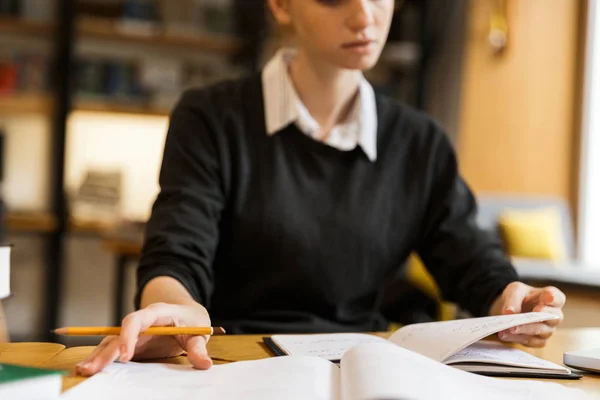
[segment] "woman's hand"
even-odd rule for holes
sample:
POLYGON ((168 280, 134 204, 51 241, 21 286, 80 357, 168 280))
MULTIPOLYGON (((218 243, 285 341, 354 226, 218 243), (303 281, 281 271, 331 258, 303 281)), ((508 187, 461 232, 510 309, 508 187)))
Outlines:
POLYGON ((540 323, 533 323, 515 327, 498 333, 498 336, 502 341, 519 343, 531 347, 544 347, 547 341, 552 335, 558 325, 562 322, 564 317, 562 310, 566 300, 565 294, 555 287, 535 288, 520 282, 513 282, 507 286, 503 292, 494 302, 490 311, 490 315, 500 315, 531 312, 545 312, 558 315, 560 318, 540 323))
POLYGON ((176 327, 189 326, 210 326, 210 320, 207 310, 201 305, 196 303, 183 305, 176 304, 154 303, 140 310, 127 315, 122 322, 121 334, 117 336, 108 336, 100 343, 88 359, 78 364, 76 368, 77 373, 86 376, 90 376, 100 371, 109 364, 118 359, 122 361, 163 358, 181 355, 186 350, 190 363, 197 369, 207 369, 211 367, 212 361, 208 355, 206 347, 209 336, 191 336, 187 335, 167 336, 139 336, 140 332, 151 326, 172 326, 176 327))

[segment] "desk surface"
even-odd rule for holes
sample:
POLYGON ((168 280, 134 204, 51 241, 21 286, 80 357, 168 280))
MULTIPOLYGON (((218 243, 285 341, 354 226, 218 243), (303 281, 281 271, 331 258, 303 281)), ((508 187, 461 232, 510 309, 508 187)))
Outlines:
MULTIPOLYGON (((64 378, 63 390, 67 390, 86 379, 74 375, 75 364, 84 359, 92 352, 93 347, 75 347, 66 349, 61 345, 45 343, 14 343, 14 344, 0 344, 0 362, 14 363, 67 370, 70 374, 64 378)), ((216 365, 236 361, 257 359, 269 357, 270 354, 262 342, 262 335, 228 335, 223 336, 214 336, 209 343, 209 352, 216 365)), ((578 349, 600 347, 600 328, 587 328, 585 329, 567 329, 559 330, 544 349, 523 349, 539 357, 561 364, 563 352, 578 349)), ((574 381, 556 380, 555 382, 568 386, 580 388, 596 397, 600 397, 600 375, 586 374, 583 379, 574 381)), ((177 357, 160 361, 181 364, 188 364, 186 357, 177 357)), ((389 334, 383 333, 378 335, 385 336, 389 334)))

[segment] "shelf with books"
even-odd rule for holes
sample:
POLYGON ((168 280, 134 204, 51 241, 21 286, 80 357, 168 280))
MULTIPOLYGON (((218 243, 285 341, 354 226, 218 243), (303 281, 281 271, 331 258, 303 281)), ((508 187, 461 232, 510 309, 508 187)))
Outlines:
POLYGON ((54 31, 54 25, 47 22, 42 22, 24 19, 19 17, 14 17, 0 16, 0 34, 6 34, 19 35, 34 36, 44 38, 51 38, 51 36, 54 31))
POLYGON ((58 225, 57 219, 52 213, 44 211, 10 211, 7 215, 6 221, 5 221, 8 232, 43 233, 52 233, 57 229, 58 225))
POLYGON ((70 216, 69 221, 68 231, 71 233, 75 233, 101 237, 105 232, 114 229, 115 224, 110 222, 87 220, 78 219, 70 216))
POLYGON ((35 113, 49 115, 52 113, 53 107, 53 102, 50 96, 45 94, 9 94, 7 95, 0 95, 0 115, 24 113, 35 113))
POLYGON ((138 44, 151 46, 174 47, 201 50, 218 53, 229 54, 236 54, 242 47, 242 40, 231 36, 203 33, 192 33, 188 34, 174 33, 170 33, 161 28, 145 29, 128 29, 127 26, 116 22, 92 18, 81 18, 77 25, 77 31, 83 38, 92 38, 108 40, 120 43, 138 44))
POLYGON ((171 110, 167 108, 162 108, 147 106, 142 104, 128 103, 121 103, 116 101, 102 100, 81 99, 75 101, 74 110, 81 111, 86 111, 122 114, 133 114, 153 116, 166 116, 170 115, 171 110))

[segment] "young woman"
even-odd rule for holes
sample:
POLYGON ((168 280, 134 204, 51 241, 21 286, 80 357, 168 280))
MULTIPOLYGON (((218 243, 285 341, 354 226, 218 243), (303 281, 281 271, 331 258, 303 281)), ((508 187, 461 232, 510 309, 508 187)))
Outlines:
POLYGON ((260 74, 185 93, 173 113, 165 147, 160 180, 161 189, 148 224, 145 244, 138 271, 138 294, 135 302, 140 309, 124 318, 121 336, 105 338, 91 357, 77 367, 81 374, 92 375, 117 358, 124 360, 173 356, 186 351, 193 366, 203 369, 211 367, 204 336, 160 337, 137 336, 141 330, 153 325, 192 326, 220 325, 230 333, 375 331, 387 328, 378 310, 381 289, 387 278, 397 270, 412 251, 417 252, 435 277, 446 299, 457 302, 476 316, 538 311, 560 314, 560 320, 523 326, 499 335, 504 340, 542 347, 562 318, 563 293, 555 288, 534 288, 519 282, 516 273, 497 243, 477 229, 474 220, 475 200, 460 176, 450 142, 438 125, 424 114, 375 93, 360 71, 371 68, 377 61, 386 40, 394 8, 394 0, 268 0, 272 12, 279 23, 293 29, 299 47, 280 50, 260 74))

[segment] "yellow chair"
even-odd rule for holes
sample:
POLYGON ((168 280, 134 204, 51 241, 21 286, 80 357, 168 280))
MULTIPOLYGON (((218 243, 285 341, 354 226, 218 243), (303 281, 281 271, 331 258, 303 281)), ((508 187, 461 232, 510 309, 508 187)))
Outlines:
POLYGON ((0 343, 7 343, 11 340, 9 340, 8 330, 5 317, 4 311, 2 306, 2 302, 0 300, 0 343))
MULTIPOLYGON (((414 287, 431 299, 437 304, 437 312, 436 319, 442 321, 456 319, 456 306, 452 303, 443 300, 440 289, 432 276, 426 268, 419 256, 414 253, 409 256, 406 274, 406 280, 414 287)), ((391 322, 388 329, 393 331, 399 329, 402 325, 397 323, 391 322)))

